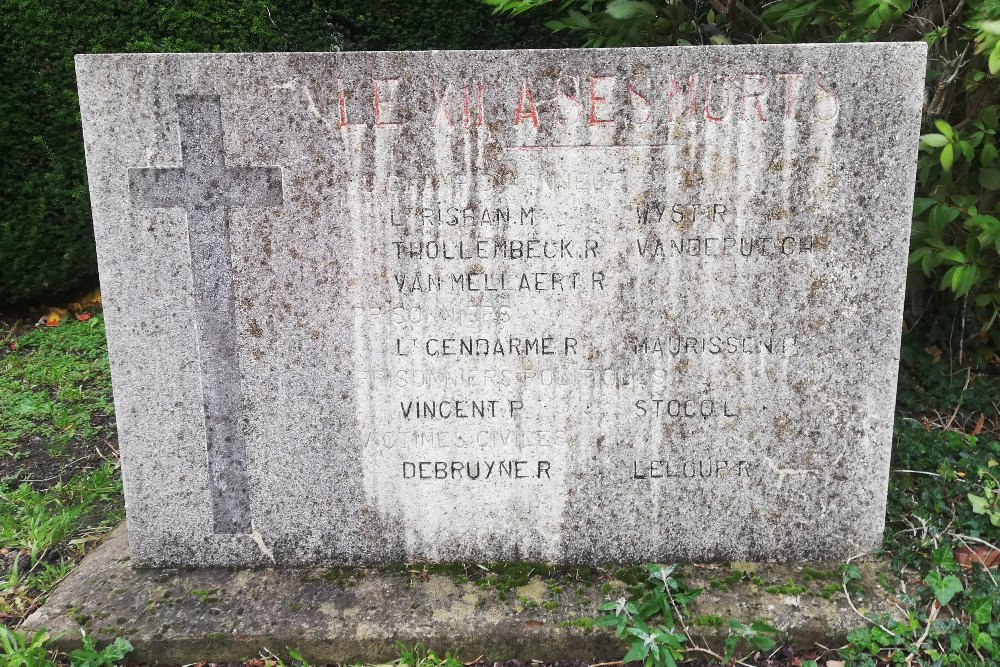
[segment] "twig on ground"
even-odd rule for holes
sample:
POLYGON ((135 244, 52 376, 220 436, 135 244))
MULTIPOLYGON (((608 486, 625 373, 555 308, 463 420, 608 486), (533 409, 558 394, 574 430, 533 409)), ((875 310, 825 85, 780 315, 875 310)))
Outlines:
MULTIPOLYGON (((898 634, 890 630, 881 624, 876 622, 858 610, 854 604, 850 594, 847 588, 847 583, 846 579, 842 578, 842 588, 848 603, 852 610, 861 618, 871 625, 875 625, 888 634, 898 639, 900 638, 898 634)), ((847 559, 844 565, 849 565, 854 560, 869 554, 871 552, 863 552, 847 559)))
MULTIPOLYGON (((676 615, 686 636, 693 642, 692 636, 685 622, 684 617, 674 599, 669 587, 665 585, 664 588, 670 602, 671 607, 676 615)), ((705 647, 693 645, 686 650, 691 650, 710 655, 720 661, 720 663, 724 662, 723 657, 715 652, 705 647)))
MULTIPOLYGON (((685 649, 688 651, 692 651, 705 654, 713 657, 721 663, 719 664, 725 664, 721 655, 709 649, 698 646, 692 646, 685 649)), ((732 662, 745 667, 753 667, 753 666, 738 659, 733 658, 732 662)))
POLYGON ((924 631, 914 645, 914 650, 906 657, 905 661, 907 665, 911 664, 913 659, 916 657, 916 653, 929 634, 930 629, 938 614, 941 608, 937 601, 933 601, 931 611, 929 612, 927 622, 924 631))
POLYGON ((949 430, 962 405, 964 399, 965 393, 968 389, 971 379, 971 365, 967 370, 965 383, 962 390, 958 403, 955 408, 955 409, 947 423, 943 428, 945 430, 949 430))

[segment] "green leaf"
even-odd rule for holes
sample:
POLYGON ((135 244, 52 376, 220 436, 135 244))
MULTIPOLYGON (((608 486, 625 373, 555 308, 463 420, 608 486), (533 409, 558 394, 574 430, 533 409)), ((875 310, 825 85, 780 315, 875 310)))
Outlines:
POLYGON ((988 596, 980 596, 970 599, 966 606, 966 611, 975 623, 985 625, 991 622, 992 614, 992 599, 988 596))
POLYGON ((563 21, 568 27, 579 29, 587 29, 595 27, 592 21, 587 16, 576 10, 570 10, 567 14, 563 21))
POLYGON ((118 662, 124 659, 127 654, 134 649, 130 642, 123 638, 119 637, 110 645, 105 648, 103 652, 104 657, 113 662, 118 662))
POLYGON ((939 159, 944 171, 949 172, 954 162, 954 148, 953 144, 949 144, 943 148, 939 159))
POLYGON ((973 640, 972 644, 974 649, 981 651, 984 650, 993 652, 993 640, 990 634, 986 632, 979 632, 977 627, 974 635, 972 632, 972 627, 970 627, 970 635, 972 636, 973 640))
POLYGON ((955 289, 957 296, 965 296, 976 282, 979 276, 979 268, 975 265, 971 265, 964 268, 961 279, 959 280, 955 289))
POLYGON ((783 23, 789 23, 809 16, 813 14, 820 4, 819 0, 813 2, 808 2, 797 7, 792 8, 787 11, 783 12, 776 22, 783 23))
POLYGON ((951 125, 942 119, 935 119, 934 122, 935 127, 937 128, 939 132, 949 139, 953 139, 955 135, 954 131, 951 125))
POLYGON ((849 643, 860 646, 865 646, 871 642, 871 634, 869 629, 865 627, 854 629, 849 633, 846 638, 849 643))
POLYGON ((724 651, 723 656, 724 662, 728 663, 731 660, 735 653, 738 637, 731 635, 726 640, 724 644, 724 651))
POLYGON ((980 30, 986 33, 1000 37, 1000 20, 983 20, 985 21, 980 21, 976 27, 980 30))
POLYGON ((915 264, 919 263, 931 252, 930 248, 925 246, 915 249, 911 254, 908 260, 910 264, 915 264))
POLYGON ((949 223, 955 220, 958 216, 960 211, 954 207, 943 204, 939 204, 932 209, 929 219, 929 223, 931 227, 940 231, 949 223))
POLYGON ((998 41, 991 52, 988 61, 988 68, 991 74, 996 75, 1000 72, 1000 41, 998 41))
POLYGON ((937 202, 932 199, 928 198, 914 197, 913 214, 914 218, 918 217, 937 202))
POLYGON ((994 164, 1000 152, 995 145, 991 143, 987 143, 982 147, 980 155, 980 162, 985 167, 989 167, 994 164))
POLYGON ((955 575, 948 575, 943 577, 936 571, 932 571, 924 578, 924 582, 929 586, 940 604, 945 607, 956 595, 964 590, 962 583, 955 575))
POLYGON ((946 248, 942 254, 944 259, 950 262, 958 264, 965 264, 965 255, 958 247, 951 246, 946 248))
POLYGON ((956 143, 956 145, 958 150, 971 162, 974 158, 974 153, 972 144, 968 141, 960 141, 956 143))
POLYGON ((975 514, 986 514, 989 509, 988 499, 985 497, 976 495, 969 493, 967 497, 972 506, 972 509, 975 514))
POLYGON ((1000 170, 992 168, 984 168, 980 170, 978 181, 980 185, 986 190, 995 191, 1000 190, 1000 170))
POLYGON ((991 235, 1000 229, 1000 219, 990 215, 976 215, 966 220, 965 225, 966 229, 973 231, 981 231, 991 235))
POLYGON ((946 274, 949 278, 949 283, 950 287, 953 291, 958 292, 960 284, 966 272, 966 266, 954 266, 946 274))
POLYGON ((761 651, 768 651, 776 645, 776 641, 764 635, 755 635, 750 638, 750 643, 756 648, 761 651))
POLYGON ((751 624, 750 629, 755 632, 760 633, 780 634, 780 630, 768 624, 763 622, 758 621, 751 624))
POLYGON ((605 12, 612 18, 619 20, 626 20, 641 17, 646 17, 653 18, 656 14, 656 9, 651 3, 634 0, 612 0, 608 5, 605 12))
POLYGON ((934 133, 921 135, 920 140, 922 146, 937 148, 942 147, 950 143, 950 140, 942 134, 934 133))
POLYGON ((644 660, 649 651, 647 645, 641 640, 634 642, 622 660, 623 663, 636 662, 644 660))

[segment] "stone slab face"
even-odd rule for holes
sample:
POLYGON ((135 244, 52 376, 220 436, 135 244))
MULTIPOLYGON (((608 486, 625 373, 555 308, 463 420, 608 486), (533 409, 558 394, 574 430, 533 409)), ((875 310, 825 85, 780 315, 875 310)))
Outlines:
POLYGON ((881 544, 925 51, 923 43, 539 51, 294 54, 78 55, 77 68, 134 562, 139 565, 359 564, 407 560, 535 560, 556 562, 839 559, 881 544))
MULTIPOLYGON (((238 663, 258 655, 264 647, 287 656, 289 646, 312 664, 384 664, 399 658, 399 644, 421 644, 441 655, 450 652, 468 660, 480 656, 487 662, 510 659, 589 662, 621 659, 623 648, 610 629, 575 626, 574 621, 599 617, 599 605, 627 594, 630 586, 612 575, 617 568, 539 568, 535 575, 504 595, 486 583, 495 575, 475 565, 434 567, 342 568, 286 568, 251 571, 231 568, 131 569, 125 527, 119 527, 48 595, 44 604, 20 625, 21 632, 49 631, 53 647, 67 653, 80 647, 85 634, 103 645, 122 635, 135 647, 129 658, 132 664, 238 663)), ((748 564, 683 565, 677 573, 688 587, 705 589, 688 607, 688 619, 714 617, 762 620, 781 630, 783 642, 793 646, 842 645, 849 632, 868 625, 841 593, 831 595, 826 586, 840 579, 839 564, 748 564), (789 582, 801 588, 795 595, 767 592, 788 587, 789 582)), ((887 561, 858 563, 862 577, 856 581, 868 615, 886 614, 902 622, 900 610, 895 605, 895 580, 887 561)), ((728 633, 727 627, 697 626, 697 639, 720 652, 728 633)))

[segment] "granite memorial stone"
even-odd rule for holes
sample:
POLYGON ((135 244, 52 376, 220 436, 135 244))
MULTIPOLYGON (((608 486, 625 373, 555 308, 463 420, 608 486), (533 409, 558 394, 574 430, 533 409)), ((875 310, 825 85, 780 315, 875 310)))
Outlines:
POLYGON ((137 566, 359 564, 415 560, 536 560, 572 563, 692 560, 818 560, 843 558, 880 545, 884 520, 903 294, 925 59, 924 43, 483 52, 78 55, 77 70, 121 449, 132 560, 137 566))

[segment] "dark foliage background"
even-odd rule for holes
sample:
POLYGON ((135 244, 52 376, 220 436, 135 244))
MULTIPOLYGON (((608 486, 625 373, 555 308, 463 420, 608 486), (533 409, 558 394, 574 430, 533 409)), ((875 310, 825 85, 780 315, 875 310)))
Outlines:
POLYGON ((520 18, 494 16, 491 9, 474 0, 429 0, 418 5, 401 0, 86 0, 0 0, 0 271, 0 308, 52 301, 96 282, 96 263, 72 56, 78 53, 119 52, 482 49, 561 46, 571 38, 553 34, 539 23, 537 15, 520 18))

